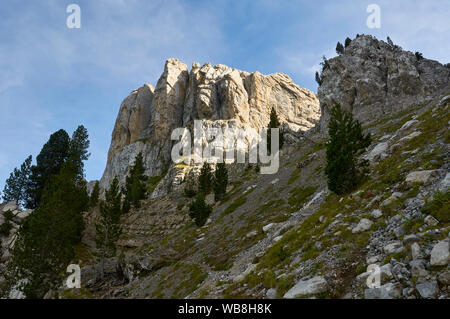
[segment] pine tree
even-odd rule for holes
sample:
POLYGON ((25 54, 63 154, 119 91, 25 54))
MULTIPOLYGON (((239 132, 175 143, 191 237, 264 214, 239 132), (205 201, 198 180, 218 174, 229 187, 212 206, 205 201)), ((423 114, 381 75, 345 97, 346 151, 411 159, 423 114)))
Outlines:
POLYGON ((228 184, 228 172, 225 163, 218 163, 216 167, 214 179, 214 188, 215 202, 219 201, 223 198, 226 193, 226 189, 228 184))
POLYGON ((315 80, 318 84, 320 86, 322 84, 322 80, 320 76, 318 71, 316 71, 315 76, 315 80))
POLYGON ((105 194, 105 201, 100 203, 100 219, 96 225, 96 244, 100 254, 101 270, 101 274, 103 278, 105 257, 106 258, 114 256, 116 252, 116 243, 120 236, 122 231, 120 223, 120 219, 122 212, 122 195, 119 189, 118 180, 116 176, 105 194))
POLYGON ((194 174, 193 170, 190 170, 184 180, 185 185, 184 190, 185 197, 186 196, 190 198, 194 197, 197 193, 196 188, 196 183, 194 174))
POLYGON ((68 158, 69 156, 70 138, 66 131, 61 129, 51 135, 47 143, 43 147, 36 159, 37 164, 31 167, 30 182, 27 191, 26 207, 34 209, 40 205, 42 195, 48 185, 49 185, 51 176, 58 174, 61 168, 68 158))
POLYGON ((208 162, 204 162, 203 166, 202 166, 198 180, 198 193, 206 196, 207 195, 211 192, 212 188, 213 176, 211 167, 209 163, 208 162))
POLYGON ((347 37, 345 41, 345 48, 347 48, 350 44, 352 40, 348 37, 347 37))
POLYGON ((16 240, 11 252, 11 259, 8 265, 8 272, 7 277, 10 288, 21 282, 18 288, 24 292, 27 298, 41 298, 49 290, 60 286, 65 267, 74 258, 74 245, 80 242, 82 232, 84 227, 82 213, 88 206, 88 196, 86 190, 86 183, 77 178, 76 167, 68 163, 63 166, 59 174, 52 176, 48 186, 41 197, 41 205, 31 213, 18 230, 16 240))
POLYGON ((140 200, 145 199, 146 195, 146 184, 147 178, 144 174, 145 172, 145 168, 143 162, 143 156, 141 152, 136 156, 134 165, 131 168, 129 174, 126 178, 125 188, 123 190, 125 197, 126 206, 125 214, 128 210, 127 207, 133 206, 139 209, 140 205, 140 200))
POLYGON ((88 160, 90 154, 88 150, 90 143, 87 130, 83 125, 79 125, 74 132, 70 141, 68 155, 69 160, 73 161, 78 171, 79 176, 82 177, 84 176, 84 161, 88 160))
POLYGON ((423 54, 419 52, 415 52, 415 56, 418 61, 422 60, 423 58, 423 54))
POLYGON ((339 42, 338 41, 336 48, 336 52, 339 56, 340 55, 344 53, 344 46, 339 42))
POLYGON ((24 162, 21 166, 19 171, 16 167, 10 175, 10 177, 6 180, 4 189, 3 193, 4 193, 3 197, 4 201, 15 201, 19 205, 23 205, 25 204, 31 171, 32 156, 30 155, 24 162))
POLYGON ((204 199, 204 195, 200 193, 201 194, 198 194, 195 200, 190 204, 189 208, 190 212, 189 214, 192 219, 194 219, 197 226, 202 227, 206 222, 208 218, 212 211, 212 207, 206 203, 204 199))
POLYGON ((99 198, 100 189, 99 185, 99 181, 96 181, 96 182, 93 189, 91 194, 90 197, 89 201, 89 205, 91 208, 97 206, 99 198))
POLYGON ((3 224, 0 225, 0 236, 5 236, 5 237, 9 236, 10 232, 12 228, 13 227, 11 222, 14 216, 12 212, 9 210, 3 213, 4 220, 3 224))
POLYGON ((276 112, 274 108, 275 107, 272 107, 270 116, 270 120, 268 125, 267 136, 267 149, 270 154, 272 152, 271 147, 271 128, 279 128, 279 149, 282 149, 284 142, 284 138, 280 123, 276 112))
POLYGON ((338 194, 343 194, 352 190, 366 178, 368 164, 367 160, 359 160, 360 156, 371 143, 371 134, 363 135, 362 128, 360 122, 353 119, 353 114, 342 110, 340 105, 338 104, 331 109, 331 118, 329 124, 329 138, 326 151, 327 161, 327 165, 325 171, 328 178, 328 186, 330 190, 338 194))

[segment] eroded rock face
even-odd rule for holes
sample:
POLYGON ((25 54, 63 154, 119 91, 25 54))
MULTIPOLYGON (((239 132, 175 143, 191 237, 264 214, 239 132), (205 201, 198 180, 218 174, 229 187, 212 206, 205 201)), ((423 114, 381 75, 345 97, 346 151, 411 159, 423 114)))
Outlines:
POLYGON ((343 54, 327 61, 327 65, 321 74, 322 82, 318 90, 322 116, 320 122, 320 131, 326 133, 330 115, 330 109, 338 102, 344 109, 352 111, 355 117, 362 121, 369 121, 390 113, 402 107, 425 102, 437 92, 449 87, 450 69, 436 61, 425 59, 418 60, 412 52, 404 51, 399 46, 392 46, 371 36, 361 35, 352 41, 343 54))
MULTIPOLYGON (((260 130, 268 124, 272 106, 276 109, 281 123, 290 131, 287 136, 309 129, 318 122, 320 115, 318 100, 314 93, 295 84, 287 75, 279 73, 265 76, 258 72, 250 73, 242 71, 223 65, 215 65, 194 63, 190 72, 185 64, 175 59, 168 59, 155 89, 148 84, 134 91, 122 102, 114 129, 106 167, 100 183, 101 188, 105 189, 116 175, 122 184, 130 166, 139 152, 143 153, 147 176, 159 176, 166 172, 166 176, 178 175, 169 171, 174 168, 171 159, 171 150, 173 143, 170 138, 173 129, 180 127, 192 128, 193 121, 199 119, 204 120, 203 129, 211 127, 223 128, 228 127, 260 130)), ((164 194, 164 189, 158 186, 156 195, 164 194)), ((166 178, 162 180, 166 185, 171 183, 166 178)))

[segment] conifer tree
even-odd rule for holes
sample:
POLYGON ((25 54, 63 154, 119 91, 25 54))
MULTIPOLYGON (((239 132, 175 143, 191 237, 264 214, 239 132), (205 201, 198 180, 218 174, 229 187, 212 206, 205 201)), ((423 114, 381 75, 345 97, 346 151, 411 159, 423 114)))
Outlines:
POLYGON ((212 207, 205 202, 204 198, 204 194, 200 193, 199 193, 194 201, 190 204, 189 208, 190 212, 189 214, 192 219, 194 219, 197 226, 202 227, 206 222, 209 216, 212 211, 212 207))
POLYGON ((100 203, 100 219, 96 225, 96 244, 99 251, 101 267, 101 274, 103 278, 105 257, 106 258, 114 256, 116 252, 116 243, 120 236, 122 231, 120 223, 120 219, 122 212, 122 195, 120 191, 117 177, 115 177, 105 195, 105 201, 100 203))
POLYGON ((30 183, 27 189, 27 194, 26 207, 34 209, 40 205, 42 195, 49 184, 51 176, 58 174, 61 168, 68 158, 69 156, 70 138, 66 131, 61 129, 50 136, 49 140, 45 143, 36 159, 36 164, 31 167, 30 183))
POLYGON ((90 197, 89 201, 89 205, 91 208, 97 206, 99 199, 100 188, 99 185, 99 181, 96 181, 96 182, 93 189, 91 194, 90 197))
POLYGON ((140 201, 146 197, 146 184, 147 178, 144 174, 145 172, 145 168, 143 162, 143 156, 141 152, 136 156, 134 165, 132 166, 126 179, 125 188, 121 191, 125 194, 124 213, 127 213, 131 206, 138 208, 140 207, 140 201))
POLYGON ((226 193, 226 189, 228 184, 228 172, 225 163, 218 163, 216 167, 214 179, 214 190, 215 200, 216 202, 222 199, 226 193))
POLYGON ((281 149, 284 143, 284 138, 280 123, 276 112, 274 108, 275 107, 272 107, 270 116, 270 120, 268 125, 267 136, 267 149, 270 154, 272 152, 271 147, 271 128, 279 128, 279 149, 281 149))
POLYGON ((371 143, 371 138, 370 134, 364 135, 359 121, 353 119, 352 113, 342 110, 340 105, 338 104, 331 109, 331 118, 329 124, 329 138, 326 151, 327 161, 327 165, 325 171, 328 178, 328 186, 330 190, 338 194, 343 194, 352 190, 366 178, 368 161, 358 159, 371 143))
POLYGON ((347 48, 350 44, 352 40, 348 37, 347 37, 345 41, 345 48, 347 48))
POLYGON ((340 55, 344 53, 344 46, 339 42, 338 41, 336 48, 336 52, 339 56, 340 55))
POLYGON ((30 155, 24 162, 19 169, 15 168, 6 181, 3 193, 3 197, 4 201, 15 201, 19 205, 24 205, 26 200, 27 193, 27 189, 29 182, 31 172, 31 168, 32 156, 30 155))
POLYGON ((84 177, 84 161, 88 160, 90 156, 88 150, 90 143, 87 130, 83 125, 79 125, 73 134, 69 144, 68 156, 69 160, 73 161, 77 169, 79 177, 84 177))
POLYGON ((88 200, 85 182, 77 178, 77 168, 67 162, 62 168, 59 174, 52 176, 48 186, 41 197, 41 205, 31 213, 18 230, 16 240, 11 252, 11 259, 8 265, 8 282, 10 288, 20 283, 18 288, 24 292, 27 298, 41 298, 50 289, 58 287, 61 283, 62 275, 66 266, 74 258, 74 245, 80 242, 82 232, 84 227, 82 213, 87 208, 88 200))
POLYGON ((195 196, 197 194, 195 182, 195 178, 193 170, 190 170, 184 180, 185 185, 184 189, 184 193, 187 197, 191 198, 195 196))
POLYGON ((213 176, 211 167, 209 163, 205 161, 202 166, 198 180, 198 193, 202 194, 206 196, 207 195, 211 192, 212 188, 213 176))
POLYGON ((322 84, 322 80, 320 76, 318 71, 316 71, 315 76, 315 80, 318 84, 320 86, 322 84))

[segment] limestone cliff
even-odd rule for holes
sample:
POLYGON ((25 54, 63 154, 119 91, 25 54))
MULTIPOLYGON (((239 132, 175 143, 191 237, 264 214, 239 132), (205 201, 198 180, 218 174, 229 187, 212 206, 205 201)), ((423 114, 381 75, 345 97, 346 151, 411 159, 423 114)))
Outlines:
MULTIPOLYGON (((280 73, 264 75, 258 72, 250 73, 242 71, 223 65, 216 65, 193 63, 190 73, 185 64, 175 59, 167 59, 163 72, 155 88, 147 84, 134 91, 122 102, 113 132, 107 163, 101 182, 101 187, 105 189, 116 175, 122 183, 130 166, 139 152, 143 153, 146 171, 149 176, 160 176, 170 168, 172 163, 170 156, 172 144, 169 136, 174 128, 191 126, 194 119, 201 119, 207 122, 206 127, 236 127, 260 129, 268 124, 271 107, 275 107, 281 122, 292 132, 304 131, 314 126, 319 120, 319 103, 314 93, 297 85, 285 74, 280 73)), ((177 173, 171 171, 165 183, 170 183, 177 173)))

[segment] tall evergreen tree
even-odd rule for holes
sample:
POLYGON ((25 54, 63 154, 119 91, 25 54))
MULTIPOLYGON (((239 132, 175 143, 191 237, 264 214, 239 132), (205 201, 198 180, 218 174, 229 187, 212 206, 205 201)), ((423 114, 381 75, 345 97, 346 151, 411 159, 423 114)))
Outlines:
POLYGON ((279 128, 279 148, 280 150, 283 146, 284 142, 284 138, 280 123, 276 112, 274 108, 275 107, 272 107, 270 116, 270 120, 268 125, 267 136, 267 149, 270 154, 272 152, 271 147, 271 128, 279 128))
POLYGON ((364 135, 359 121, 353 119, 352 113, 342 110, 340 105, 338 104, 331 109, 331 118, 329 124, 329 138, 326 151, 327 161, 327 165, 325 171, 328 178, 328 186, 330 190, 338 194, 343 194, 352 190, 367 176, 367 168, 368 164, 367 160, 360 160, 359 158, 366 149, 371 143, 371 138, 370 134, 364 135))
POLYGON ((70 141, 68 155, 68 159, 74 162, 78 172, 79 177, 84 177, 84 161, 88 160, 90 156, 88 150, 90 143, 88 134, 87 130, 83 125, 79 125, 74 132, 70 141))
POLYGON ((96 244, 100 254, 101 270, 101 274, 103 278, 105 257, 106 258, 114 256, 116 252, 116 243, 119 238, 122 231, 120 223, 120 219, 122 212, 122 195, 120 191, 117 177, 116 176, 105 194, 105 201, 100 203, 100 217, 99 221, 96 225, 96 244))
POLYGON ((315 80, 318 84, 320 86, 322 84, 322 80, 320 76, 318 71, 316 71, 315 76, 315 80))
MULTIPOLYGON (((129 174, 126 178, 125 188, 123 190, 125 197, 125 207, 130 207, 131 205, 137 208, 141 207, 140 206, 140 200, 145 199, 146 195, 146 185, 147 177, 143 174, 145 173, 145 169, 143 161, 143 156, 141 152, 136 156, 134 165, 131 168, 129 174)), ((125 213, 129 210, 125 209, 125 213)))
POLYGON ((198 193, 205 195, 205 196, 211 192, 212 188, 213 179, 213 175, 211 167, 209 163, 205 161, 202 166, 198 180, 198 193))
POLYGON ((350 44, 352 40, 348 37, 347 37, 345 41, 345 48, 347 48, 350 44))
POLYGON ((27 194, 26 207, 35 209, 34 208, 38 207, 41 201, 41 196, 50 182, 51 176, 58 174, 61 168, 68 158, 69 156, 70 138, 66 131, 61 129, 51 135, 47 143, 43 147, 36 159, 36 165, 32 166, 29 186, 27 190, 27 194))
POLYGON ((32 156, 30 155, 24 162, 19 169, 15 168, 6 181, 3 193, 3 197, 4 201, 16 201, 20 206, 25 204, 31 171, 32 156))
POLYGON ((96 181, 96 182, 93 189, 91 194, 90 197, 89 201, 89 205, 91 208, 97 206, 99 199, 100 188, 99 185, 99 181, 96 181))
POLYGON ((336 48, 336 52, 339 56, 340 55, 344 53, 344 46, 339 42, 338 41, 336 48))
POLYGON ((225 163, 218 163, 216 167, 214 179, 214 190, 215 200, 216 202, 222 199, 226 193, 226 189, 228 184, 228 172, 225 163))
POLYGON ((20 283, 18 288, 24 292, 27 298, 41 298, 50 289, 58 287, 61 283, 63 273, 66 266, 74 257, 74 245, 80 242, 84 224, 81 212, 87 208, 88 200, 86 189, 86 183, 76 178, 76 169, 73 165, 67 164, 62 167, 60 173, 51 177, 49 184, 42 196, 40 205, 23 223, 17 233, 15 244, 11 251, 11 260, 8 264, 8 280, 10 289, 20 283))
POLYGON ((208 218, 208 217, 212 211, 212 207, 205 202, 204 198, 204 194, 200 193, 199 193, 196 198, 190 205, 189 207, 190 213, 189 212, 190 217, 194 219, 197 226, 202 227, 206 222, 208 218))

